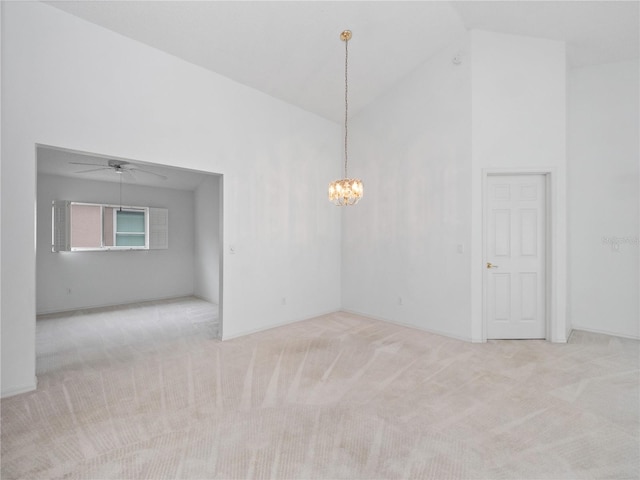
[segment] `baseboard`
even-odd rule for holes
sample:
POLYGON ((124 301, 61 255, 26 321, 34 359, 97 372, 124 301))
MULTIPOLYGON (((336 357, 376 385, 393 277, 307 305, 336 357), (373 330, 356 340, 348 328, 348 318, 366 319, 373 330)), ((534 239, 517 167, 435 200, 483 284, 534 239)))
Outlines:
MULTIPOLYGON (((191 296, 204 301, 215 305, 219 305, 219 302, 213 300, 205 297, 203 296, 198 295, 194 293, 194 294, 187 296, 191 296)), ((175 297, 178 298, 184 298, 182 297, 175 297)))
POLYGON ((4 388, 0 394, 0 398, 5 398, 36 390, 37 388, 37 377, 34 376, 34 381, 31 383, 25 385, 17 386, 4 390, 4 388))
POLYGON ((462 341, 469 343, 473 343, 471 337, 464 337, 450 334, 450 333, 441 331, 434 329, 429 329, 406 323, 395 320, 379 317, 364 313, 353 310, 346 309, 342 309, 343 312, 352 314, 380 321, 389 323, 408 328, 411 328, 420 331, 450 338, 462 341))
POLYGON ((323 316, 338 312, 338 310, 325 311, 327 312, 315 314, 304 318, 291 320, 282 322, 264 327, 259 328, 240 332, 229 335, 224 335, 224 324, 223 327, 223 334, 221 338, 222 341, 225 341, 249 335, 284 326, 289 325, 296 323, 313 319, 323 316))
POLYGON ((195 294, 186 294, 182 295, 177 295, 166 297, 162 297, 146 299, 126 301, 122 303, 116 303, 85 306, 54 310, 37 311, 35 316, 50 315, 69 312, 74 312, 84 310, 89 310, 112 307, 127 306, 151 302, 155 302, 173 300, 184 298, 195 297, 195 294))
MULTIPOLYGON (((640 335, 630 335, 604 330, 589 328, 578 326, 572 326, 572 332, 575 330, 585 331, 586 332, 600 334, 617 337, 630 339, 635 340, 640 340, 640 335)), ((570 339, 571 335, 570 333, 569 337, 570 339)))

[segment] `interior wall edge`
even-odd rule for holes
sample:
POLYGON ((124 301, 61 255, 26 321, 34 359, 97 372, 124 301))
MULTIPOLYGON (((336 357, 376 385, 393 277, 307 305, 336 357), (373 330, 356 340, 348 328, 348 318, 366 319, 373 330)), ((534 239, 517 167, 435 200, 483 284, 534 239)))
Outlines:
POLYGON ((22 385, 14 386, 5 390, 3 389, 0 393, 0 397, 2 399, 33 391, 37 389, 37 377, 34 376, 34 381, 27 384, 22 385))
POLYGON ((230 335, 226 335, 222 334, 221 339, 222 341, 226 341, 274 329, 296 323, 310 320, 327 315, 339 312, 345 310, 339 309, 333 309, 333 310, 321 312, 310 316, 306 316, 303 318, 290 319, 279 323, 266 326, 255 329, 236 332, 230 335))
POLYGON ((341 309, 342 312, 361 316, 380 321, 385 322, 404 327, 449 338, 462 341, 469 343, 485 343, 476 341, 470 336, 466 336, 454 335, 448 332, 443 331, 430 328, 425 328, 416 324, 404 322, 392 319, 377 316, 350 309, 341 309))
POLYGON ((592 333, 606 335, 615 337, 620 338, 624 338, 634 340, 640 340, 640 333, 636 335, 632 335, 624 333, 612 331, 604 329, 595 329, 591 327, 584 327, 578 324, 574 324, 572 327, 572 333, 577 330, 592 333))
POLYGON ((89 305, 80 307, 76 307, 68 309, 61 309, 42 311, 36 311, 37 316, 58 314, 62 313, 96 309, 103 308, 129 306, 142 303, 155 302, 183 299, 184 298, 195 297, 205 301, 209 301, 208 300, 198 297, 192 293, 185 293, 187 294, 182 294, 138 300, 127 301, 123 303, 113 303, 94 305, 89 305))

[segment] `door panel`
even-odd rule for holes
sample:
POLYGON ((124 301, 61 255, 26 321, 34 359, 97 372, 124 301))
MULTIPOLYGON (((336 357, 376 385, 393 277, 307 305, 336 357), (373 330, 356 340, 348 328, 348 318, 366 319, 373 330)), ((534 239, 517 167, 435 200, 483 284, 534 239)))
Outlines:
POLYGON ((487 339, 545 338, 546 333, 545 282, 546 207, 545 175, 490 175, 487 180, 487 202, 485 206, 485 238, 486 266, 485 270, 487 339))
POLYGON ((510 256, 510 236, 511 238, 510 229, 510 210, 495 210, 493 213, 494 220, 493 233, 494 240, 493 245, 494 256, 499 257, 510 256))
POLYGON ((520 243, 521 249, 520 254, 523 256, 537 256, 537 210, 527 209, 519 211, 520 217, 520 243))
POLYGON ((521 318, 524 321, 535 321, 537 317, 537 273, 520 273, 521 318))
POLYGON ((511 275, 503 273, 492 274, 492 279, 494 290, 494 313, 493 317, 495 321, 500 321, 505 322, 509 321, 511 309, 511 275))

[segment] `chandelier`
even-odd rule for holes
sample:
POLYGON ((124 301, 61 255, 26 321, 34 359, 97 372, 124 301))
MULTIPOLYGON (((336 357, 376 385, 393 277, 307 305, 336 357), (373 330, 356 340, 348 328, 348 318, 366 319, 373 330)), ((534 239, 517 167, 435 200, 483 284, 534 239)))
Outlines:
POLYGON ((348 43, 352 36, 351 30, 344 30, 340 36, 341 40, 345 42, 345 93, 344 98, 345 104, 344 127, 344 178, 334 181, 329 184, 328 192, 329 200, 338 206, 344 206, 355 205, 363 197, 363 185, 362 180, 348 177, 348 43))

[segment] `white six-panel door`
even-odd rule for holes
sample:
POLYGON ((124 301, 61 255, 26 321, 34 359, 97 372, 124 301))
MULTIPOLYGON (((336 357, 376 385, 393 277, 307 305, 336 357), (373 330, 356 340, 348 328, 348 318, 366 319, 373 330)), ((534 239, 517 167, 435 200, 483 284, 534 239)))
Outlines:
POLYGON ((527 175, 488 175, 487 180, 487 202, 485 206, 485 245, 486 327, 487 339, 527 339, 546 338, 546 305, 545 300, 546 286, 545 282, 546 208, 545 175, 527 175))

